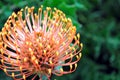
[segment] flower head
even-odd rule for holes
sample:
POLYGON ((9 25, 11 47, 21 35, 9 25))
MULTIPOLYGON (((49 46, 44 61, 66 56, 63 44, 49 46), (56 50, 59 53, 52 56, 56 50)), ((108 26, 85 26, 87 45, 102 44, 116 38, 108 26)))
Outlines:
POLYGON ((80 36, 78 33, 76 36, 76 30, 75 25, 74 27, 70 18, 66 18, 65 14, 61 11, 55 8, 53 10, 49 7, 47 7, 44 11, 42 6, 38 9, 38 13, 34 13, 34 7, 29 8, 25 6, 25 9, 21 9, 16 15, 16 13, 12 13, 12 14, 8 19, 1 31, 0 34, 0 62, 1 60, 0 68, 4 70, 4 71, 7 75, 19 80, 23 79, 25 80, 27 77, 32 76, 32 80, 35 80, 36 77, 39 76, 39 79, 42 80, 43 76, 45 76, 50 80, 51 73, 60 76, 64 74, 66 74, 74 72, 77 66, 77 62, 80 60, 81 54, 82 44, 79 42, 80 36))

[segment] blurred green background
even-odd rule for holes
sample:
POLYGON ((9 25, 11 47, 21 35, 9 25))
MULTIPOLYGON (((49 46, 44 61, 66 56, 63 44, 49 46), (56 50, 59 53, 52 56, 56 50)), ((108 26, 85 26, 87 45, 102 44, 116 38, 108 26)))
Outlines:
MULTIPOLYGON (((82 53, 82 57, 78 64, 77 70, 71 74, 64 75, 60 77, 54 76, 52 76, 52 80, 56 79, 57 80, 120 80, 120 34, 120 0, 3 0, 1 1, 0 2, 0 28, 2 28, 7 19, 11 14, 13 11, 16 12, 22 8, 26 7, 24 6, 30 6, 28 7, 35 6, 37 9, 42 4, 44 7, 49 6, 53 8, 55 7, 63 11, 66 15, 66 16, 71 18, 73 22, 77 29, 77 33, 80 33, 81 35, 81 42, 83 43, 84 47, 82 53)), ((5 75, 1 69, 0 71, 0 80, 12 80, 11 78, 5 75)))

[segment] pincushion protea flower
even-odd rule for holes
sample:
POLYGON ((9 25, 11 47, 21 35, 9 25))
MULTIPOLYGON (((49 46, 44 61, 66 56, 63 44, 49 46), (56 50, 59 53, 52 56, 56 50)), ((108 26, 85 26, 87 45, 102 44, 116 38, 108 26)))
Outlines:
POLYGON ((50 80, 51 73, 56 75, 59 76, 66 74, 74 72, 77 66, 77 62, 80 60, 81 54, 82 45, 79 41, 80 36, 78 33, 76 36, 76 30, 75 26, 73 26, 71 19, 67 18, 63 12, 55 8, 53 10, 49 7, 47 7, 44 11, 42 6, 38 9, 38 13, 34 13, 34 7, 22 9, 16 14, 17 13, 12 13, 12 14, 8 19, 1 31, 0 34, 0 59, 1 63, 0 64, 0 68, 9 76, 13 77, 14 80, 19 80, 23 79, 26 80, 27 77, 32 76, 32 80, 36 80, 34 79, 39 76, 39 80, 43 80, 43 76, 46 76, 48 80, 50 80))

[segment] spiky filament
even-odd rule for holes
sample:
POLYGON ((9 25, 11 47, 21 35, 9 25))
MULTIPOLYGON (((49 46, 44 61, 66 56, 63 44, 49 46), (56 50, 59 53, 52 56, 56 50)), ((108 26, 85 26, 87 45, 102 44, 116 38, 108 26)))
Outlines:
POLYGON ((25 7, 25 9, 21 9, 17 14, 13 12, 11 16, 10 16, 2 29, 2 32, 0 32, 0 62, 1 60, 0 68, 4 70, 5 73, 9 76, 14 77, 12 78, 16 80, 20 80, 22 79, 26 80, 26 78, 32 75, 34 75, 32 79, 33 80, 39 75, 40 80, 42 80, 42 75, 46 75, 49 80, 52 73, 53 74, 60 76, 64 74, 72 73, 76 70, 77 64, 81 57, 81 52, 83 45, 79 42, 80 40, 80 36, 78 33, 76 36, 76 30, 75 25, 74 27, 70 18, 66 18, 65 14, 61 11, 55 8, 53 11, 50 7, 46 7, 46 10, 43 10, 43 6, 42 6, 38 9, 38 13, 34 13, 34 7, 28 8, 30 7, 25 7), (65 70, 64 67, 68 67, 69 70, 65 70), (56 68, 60 66, 60 70, 56 68), (71 42, 74 41, 73 43, 71 42))

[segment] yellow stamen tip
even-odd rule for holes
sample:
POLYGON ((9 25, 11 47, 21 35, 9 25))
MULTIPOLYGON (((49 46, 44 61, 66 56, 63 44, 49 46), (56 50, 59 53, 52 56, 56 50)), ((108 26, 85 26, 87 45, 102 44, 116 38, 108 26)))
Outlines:
POLYGON ((76 56, 77 60, 79 57, 77 54, 76 56))
POLYGON ((81 59, 82 54, 80 53, 79 55, 81 59))
POLYGON ((14 77, 14 73, 12 73, 12 77, 14 77))
POLYGON ((52 64, 52 61, 50 59, 49 63, 52 64))
POLYGON ((48 69, 48 73, 51 74, 52 70, 50 69, 48 69))
POLYGON ((1 61, 2 64, 4 62, 2 58, 1 61))
POLYGON ((79 40, 80 37, 80 34, 78 32, 77 36, 79 40))
POLYGON ((60 71, 63 72, 63 68, 60 68, 60 71))
POLYGON ((3 69, 5 73, 7 72, 6 68, 3 69))
POLYGON ((38 64, 38 60, 36 58, 35 63, 38 64))
POLYGON ((24 76, 23 74, 23 79, 25 80, 26 78, 25 74, 24 76))
POLYGON ((72 64, 70 64, 70 69, 72 69, 72 64))
POLYGON ((77 64, 75 64, 75 69, 77 66, 77 64))
POLYGON ((20 66, 20 71, 22 71, 22 66, 20 66))
POLYGON ((59 54, 59 52, 57 50, 56 53, 57 57, 59 54))
POLYGON ((27 58, 25 56, 24 61, 25 62, 27 62, 27 58))
POLYGON ((37 58, 35 56, 32 56, 31 60, 33 61, 37 58))
POLYGON ((39 46, 42 47, 43 46, 42 43, 39 43, 39 46))

